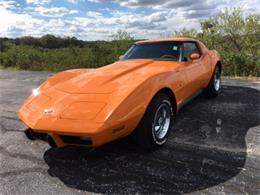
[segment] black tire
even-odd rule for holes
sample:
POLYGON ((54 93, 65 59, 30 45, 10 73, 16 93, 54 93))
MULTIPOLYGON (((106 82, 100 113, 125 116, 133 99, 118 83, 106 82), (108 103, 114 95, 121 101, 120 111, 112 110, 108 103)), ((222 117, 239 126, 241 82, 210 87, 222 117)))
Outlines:
POLYGON ((153 98, 146 111, 143 117, 138 126, 133 133, 133 138, 136 143, 144 149, 151 150, 156 149, 164 145, 166 142, 168 138, 169 133, 172 127, 173 117, 173 111, 172 104, 170 99, 167 95, 163 93, 159 93, 153 98), (164 118, 164 115, 165 111, 166 113, 164 118), (161 125, 158 125, 160 121, 161 125), (159 137, 159 132, 161 133, 160 135, 159 137), (159 129, 157 128, 160 127, 159 129))
POLYGON ((219 65, 218 67, 217 65, 213 74, 209 84, 205 91, 205 96, 208 98, 213 98, 218 96, 219 94, 220 87, 221 83, 221 73, 219 65), (218 83, 215 82, 220 82, 218 83))

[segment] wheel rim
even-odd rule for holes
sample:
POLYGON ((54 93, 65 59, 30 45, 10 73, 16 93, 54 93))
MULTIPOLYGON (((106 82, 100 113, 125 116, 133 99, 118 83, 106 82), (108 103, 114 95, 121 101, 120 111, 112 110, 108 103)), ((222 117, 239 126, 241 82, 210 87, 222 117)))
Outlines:
POLYGON ((162 139, 165 137, 169 129, 170 125, 171 116, 171 112, 170 108, 168 104, 164 103, 165 104, 160 105, 157 110, 155 114, 154 120, 153 131, 156 138, 157 139, 161 140, 162 139))
POLYGON ((214 87, 216 91, 219 91, 220 85, 220 73, 218 69, 217 69, 214 76, 214 87))

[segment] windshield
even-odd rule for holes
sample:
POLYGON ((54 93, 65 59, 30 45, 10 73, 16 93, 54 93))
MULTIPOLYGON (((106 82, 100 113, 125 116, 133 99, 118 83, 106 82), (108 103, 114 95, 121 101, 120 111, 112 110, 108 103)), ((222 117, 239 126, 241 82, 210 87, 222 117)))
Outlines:
POLYGON ((134 59, 145 59, 164 60, 168 60, 179 61, 180 59, 181 42, 154 42, 152 43, 144 43, 136 44, 129 49, 124 56, 123 60, 134 59))

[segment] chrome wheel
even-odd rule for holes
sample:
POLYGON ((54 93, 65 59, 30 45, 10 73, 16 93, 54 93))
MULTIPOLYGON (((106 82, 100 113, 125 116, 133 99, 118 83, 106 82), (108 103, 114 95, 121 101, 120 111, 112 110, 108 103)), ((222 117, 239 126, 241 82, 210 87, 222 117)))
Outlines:
POLYGON ((133 137, 137 144, 144 148, 145 149, 151 150, 161 147, 167 142, 168 138, 172 125, 174 111, 174 107, 172 107, 172 102, 170 98, 166 93, 162 92, 160 92, 154 96, 149 105, 147 108, 146 112, 143 117, 139 124, 133 133, 133 137))
POLYGON ((166 135, 169 129, 171 120, 171 109, 169 104, 165 102, 166 103, 161 104, 156 111, 154 119, 153 128, 153 133, 156 139, 160 140, 163 139, 166 135))
POLYGON ((218 68, 217 67, 214 77, 214 87, 216 91, 219 91, 220 87, 220 73, 218 68))

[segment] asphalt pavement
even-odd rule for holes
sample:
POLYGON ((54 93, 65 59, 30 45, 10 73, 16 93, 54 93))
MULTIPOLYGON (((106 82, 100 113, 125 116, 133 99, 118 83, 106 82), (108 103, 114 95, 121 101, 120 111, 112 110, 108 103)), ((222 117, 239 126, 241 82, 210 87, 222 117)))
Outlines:
POLYGON ((175 118, 174 125, 167 144, 162 148, 156 151, 147 153, 139 149, 128 139, 123 139, 93 150, 71 147, 58 149, 50 148, 47 143, 39 141, 31 141, 26 138, 23 132, 25 127, 16 116, 16 112, 30 94, 32 89, 36 87, 52 74, 48 72, 18 71, 0 70, 0 194, 63 194, 86 194, 90 193, 121 194, 181 194, 185 193, 196 194, 260 194, 260 81, 223 80, 220 96, 214 99, 206 99, 201 95, 185 106, 175 118))

